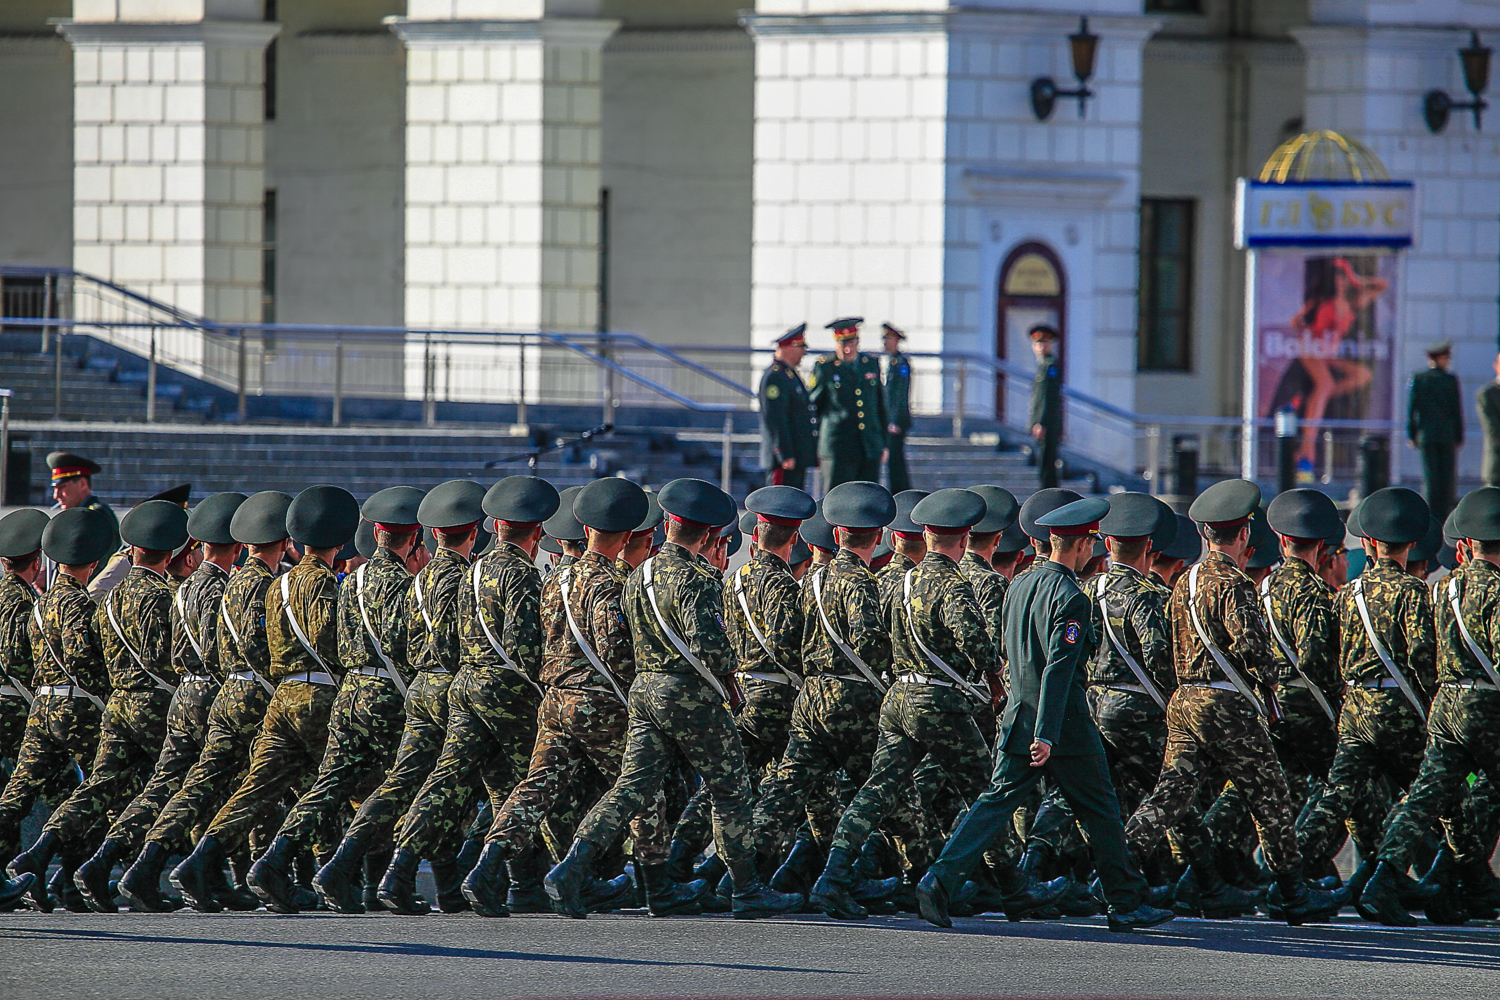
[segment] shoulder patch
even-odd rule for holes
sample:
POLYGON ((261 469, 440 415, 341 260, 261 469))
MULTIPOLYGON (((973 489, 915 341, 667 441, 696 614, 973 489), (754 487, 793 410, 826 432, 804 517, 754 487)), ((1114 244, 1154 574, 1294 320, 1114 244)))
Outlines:
POLYGON ((1079 640, 1081 632, 1081 628, 1078 621, 1070 620, 1065 624, 1063 635, 1064 641, 1070 644, 1076 644, 1079 640))
POLYGON ((721 629, 727 632, 727 625, 722 615, 723 614, 715 613, 716 620, 721 629))

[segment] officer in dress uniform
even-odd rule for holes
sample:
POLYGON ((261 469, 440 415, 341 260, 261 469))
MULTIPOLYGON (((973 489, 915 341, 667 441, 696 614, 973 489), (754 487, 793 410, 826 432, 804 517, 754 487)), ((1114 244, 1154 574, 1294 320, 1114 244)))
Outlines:
POLYGON ((912 424, 910 405, 911 361, 900 351, 900 343, 906 339, 905 333, 887 321, 884 325, 884 349, 887 356, 885 379, 885 401, 888 421, 887 431, 889 487, 892 494, 898 494, 911 488, 911 482, 904 452, 905 441, 912 424))
POLYGON ((1062 425, 1061 371, 1055 355, 1055 347, 1058 337, 1057 331, 1048 325, 1038 324, 1029 331, 1038 364, 1031 397, 1028 421, 1032 437, 1037 443, 1037 462, 1040 488, 1056 488, 1058 484, 1057 458, 1062 425))
POLYGON ((1452 342, 1444 341, 1427 348, 1429 368, 1413 376, 1410 390, 1407 435, 1412 446, 1420 450, 1422 457, 1425 496, 1433 514, 1441 520, 1452 510, 1455 499, 1455 473, 1456 449, 1463 444, 1464 432, 1460 388, 1457 378, 1447 369, 1452 357, 1452 342))
MULTIPOLYGON (((51 491, 55 502, 52 511, 59 511, 81 507, 103 510, 108 516, 113 534, 112 551, 119 548, 118 519, 112 508, 92 494, 91 477, 101 471, 101 465, 76 453, 57 451, 48 454, 46 461, 51 473, 51 491)), ((44 563, 46 567, 45 582, 49 587, 56 574, 55 563, 47 558, 44 563)), ((96 577, 105 564, 102 560, 95 572, 96 577)))
POLYGON ((761 465, 765 472, 765 485, 785 485, 803 488, 807 469, 817 462, 817 414, 810 403, 807 388, 796 368, 806 352, 805 322, 788 331, 775 341, 775 358, 763 375, 758 392, 761 429, 761 465))
POLYGON ((877 482, 887 455, 887 426, 889 422, 878 358, 860 353, 858 337, 862 318, 844 318, 829 323, 836 345, 836 353, 823 356, 817 363, 809 384, 811 401, 819 417, 818 454, 824 477, 824 491, 845 482, 860 481, 877 482))

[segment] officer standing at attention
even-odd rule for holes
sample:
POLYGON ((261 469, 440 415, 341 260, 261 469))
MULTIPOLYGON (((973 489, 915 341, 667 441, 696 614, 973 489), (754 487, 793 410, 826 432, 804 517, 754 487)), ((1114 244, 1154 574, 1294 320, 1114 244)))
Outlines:
POLYGON ((1424 490, 1432 515, 1442 521, 1452 509, 1455 502, 1456 449, 1463 444, 1464 433, 1459 381, 1448 369, 1452 356, 1452 342, 1444 341, 1427 349, 1429 368, 1413 376, 1411 383, 1407 432, 1409 443, 1422 452, 1424 490))
POLYGON ((805 339, 806 324, 802 323, 788 331, 775 341, 775 358, 763 375, 758 392, 761 429, 761 466, 765 472, 765 485, 786 485, 803 489, 807 469, 817 462, 817 415, 809 401, 808 391, 797 369, 807 350, 805 339))
POLYGON ((1062 426, 1061 370, 1054 353, 1059 333, 1050 326, 1039 323, 1029 331, 1038 366, 1033 385, 1028 419, 1031 435, 1037 443, 1037 460, 1040 488, 1045 489, 1058 487, 1057 459, 1062 426))
MULTIPOLYGON (((1050 532, 1049 560, 1014 580, 1006 607, 1005 630, 1010 657, 1011 687, 989 789, 977 798, 916 890, 922 916, 939 927, 950 927, 949 901, 977 865, 1002 823, 1006 823, 1043 773, 1055 782, 1086 830, 1110 906, 1109 928, 1118 931, 1137 930, 1171 920, 1174 914, 1144 904, 1145 882, 1128 857, 1119 811, 1098 732, 1091 719, 1084 692, 1084 665, 1096 646, 1088 600, 1076 582, 1076 570, 1091 558, 1094 535, 1110 504, 1099 497, 1072 502, 1039 517, 1036 523, 1050 532)), ((1057 886, 1022 885, 1019 896, 1060 896, 1067 883, 1059 879, 1057 886)))
POLYGON ((900 343, 907 338, 903 331, 886 321, 883 325, 884 334, 883 345, 887 358, 885 378, 885 402, 888 422, 887 433, 889 487, 891 494, 898 494, 912 488, 904 451, 905 440, 912 424, 910 405, 911 366, 909 359, 900 351, 900 343))
POLYGON ((860 353, 858 337, 862 318, 846 318, 830 322, 837 351, 818 360, 809 383, 810 399, 819 417, 818 451, 825 492, 840 484, 852 481, 879 482, 881 466, 887 461, 887 428, 889 421, 878 358, 860 353))

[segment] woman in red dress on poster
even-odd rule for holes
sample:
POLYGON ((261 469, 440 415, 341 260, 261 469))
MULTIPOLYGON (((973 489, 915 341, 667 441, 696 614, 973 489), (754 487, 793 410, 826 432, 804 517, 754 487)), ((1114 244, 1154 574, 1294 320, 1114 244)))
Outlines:
POLYGON ((1290 322, 1294 330, 1308 335, 1309 346, 1299 359, 1311 383, 1302 415, 1302 441, 1297 463, 1312 467, 1316 460, 1316 441, 1320 424, 1330 401, 1367 387, 1373 379, 1371 370, 1359 361, 1340 356, 1340 345, 1354 328, 1360 313, 1388 289, 1388 281, 1377 276, 1360 277, 1346 258, 1341 256, 1316 262, 1323 265, 1315 281, 1309 280, 1309 300, 1290 322))

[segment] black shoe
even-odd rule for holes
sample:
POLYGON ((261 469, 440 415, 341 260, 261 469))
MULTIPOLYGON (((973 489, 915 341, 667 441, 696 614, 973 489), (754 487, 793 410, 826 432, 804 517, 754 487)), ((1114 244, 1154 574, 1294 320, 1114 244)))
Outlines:
POLYGON ((575 840, 565 857, 547 873, 543 880, 545 890, 557 912, 578 919, 586 919, 587 910, 582 901, 582 893, 590 875, 593 864, 600 854, 600 848, 588 841, 575 840))
POLYGON ((459 864, 455 861, 432 861, 431 866, 434 878, 438 908, 441 912, 449 914, 468 911, 470 907, 469 902, 462 890, 463 873, 461 873, 459 864))
POLYGON ((174 908, 159 890, 162 872, 169 855, 167 850, 162 844, 147 841, 135 861, 124 873, 118 883, 119 892, 135 912, 171 912, 174 908))
POLYGON ((902 878, 890 878, 888 879, 866 879, 855 883, 849 890, 850 896, 858 903, 868 908, 873 904, 886 903, 901 888, 902 878))
POLYGON ((32 846, 15 857, 7 868, 9 878, 16 879, 25 874, 33 875, 28 895, 30 907, 44 913, 51 913, 55 905, 47 889, 46 882, 47 871, 58 844, 56 834, 50 831, 44 831, 32 846))
POLYGON ((1415 926, 1417 922, 1410 914, 1400 898, 1398 871, 1387 862, 1380 862, 1362 892, 1356 908, 1364 919, 1388 926, 1415 926))
POLYGON ((534 847, 508 860, 507 866, 510 880, 510 888, 506 900, 507 908, 514 914, 530 914, 555 912, 543 884, 542 872, 539 863, 541 857, 534 847))
POLYGON ((510 879, 504 854, 504 845, 498 842, 485 843, 472 869, 464 879, 461 888, 473 911, 484 917, 499 918, 510 916, 510 911, 506 904, 510 886, 510 879))
POLYGON ((854 899, 850 892, 855 880, 852 868, 854 857, 848 849, 834 847, 829 852, 828 860, 823 872, 814 885, 809 900, 818 910, 836 919, 851 920, 866 919, 869 914, 867 909, 854 899))
POLYGON ((583 891, 581 900, 590 913, 603 913, 621 909, 633 901, 634 884, 629 874, 623 873, 608 881, 591 877, 583 891))
POLYGON ((934 873, 928 872, 918 883, 915 892, 920 915, 928 922, 942 928, 952 928, 952 922, 948 910, 949 900, 947 891, 934 873))
POLYGON ((795 913, 802 906, 803 898, 799 893, 785 894, 768 888, 755 877, 747 886, 741 884, 741 880, 735 880, 736 890, 732 903, 732 914, 734 919, 751 919, 795 913))
MULTIPOLYGON (((228 866, 220 865, 217 870, 217 877, 214 893, 215 899, 224 909, 234 912, 253 912, 261 909, 262 903, 259 897, 246 886, 246 879, 252 862, 247 851, 230 858, 228 866)), ((299 897, 300 887, 294 887, 293 894, 294 903, 299 897)))
POLYGON ((1061 916, 1078 918, 1095 916, 1100 913, 1100 908, 1088 886, 1075 880, 1070 880, 1068 889, 1056 905, 1061 916))
MULTIPOLYGON (((82 860, 77 858, 63 857, 60 861, 60 866, 48 882, 48 890, 57 902, 72 913, 89 913, 93 911, 84 893, 79 890, 74 881, 75 872, 82 860)), ((105 893, 110 892, 106 884, 105 893)))
POLYGON ((1350 890, 1345 888, 1331 892, 1313 888, 1305 880, 1300 864, 1295 870, 1278 875, 1276 884, 1267 896, 1268 907, 1278 907, 1288 925, 1293 926, 1330 919, 1347 903, 1350 897, 1350 890))
POLYGON ((331 858, 313 877, 313 888, 328 909, 341 914, 361 914, 367 912, 362 897, 363 882, 361 862, 364 856, 364 843, 355 839, 346 837, 341 842, 331 858))
POLYGON ((181 892, 187 905, 198 911, 208 913, 219 912, 224 908, 215 898, 214 888, 223 877, 224 852, 215 837, 205 835, 186 859, 173 869, 169 875, 169 882, 181 892))
POLYGON ((1006 866, 997 869, 995 873, 1004 896, 1002 903, 1005 914, 1010 920, 1015 921, 1032 912, 1056 904, 1068 890, 1070 880, 1062 877, 1045 882, 1038 882, 1022 873, 1019 868, 1006 866))
POLYGON ((298 843, 289 837, 278 834, 263 855, 250 868, 246 878, 248 886, 270 911, 285 914, 296 913, 300 911, 294 896, 293 865, 298 849, 298 843))
POLYGON ((667 859, 665 863, 667 876, 675 883, 686 883, 691 881, 694 867, 693 863, 699 853, 696 847, 684 840, 674 838, 670 843, 667 859))
POLYGON ((1143 904, 1134 910, 1124 913, 1109 912, 1108 917, 1108 929, 1113 932, 1134 932, 1158 925, 1174 919, 1176 915, 1172 910, 1156 908, 1143 904))
POLYGON ((1225 881, 1213 865, 1189 865, 1177 883, 1173 909, 1178 915, 1199 916, 1210 919, 1231 919, 1240 917, 1254 910, 1264 898, 1264 893, 1238 888, 1225 881))
POLYGON ((781 892, 792 892, 809 893, 813 883, 821 872, 825 859, 815 843, 809 838, 797 838, 783 863, 777 868, 769 883, 771 888, 781 892))
POLYGON ((0 912, 7 912, 22 900, 26 895, 35 881, 35 876, 28 872, 16 878, 6 878, 0 877, 0 912))
POLYGON ((116 863, 125 853, 128 847, 125 841, 107 837, 97 851, 74 872, 73 881, 78 890, 82 893, 89 908, 98 913, 118 913, 118 907, 115 901, 115 891, 110 884, 110 876, 116 863))
POLYGON ((692 874, 692 880, 702 880, 713 886, 717 886, 728 870, 727 865, 717 852, 713 855, 708 857, 692 874))
POLYGON ((702 913, 701 898, 710 894, 708 883, 700 881, 680 882, 673 879, 670 874, 670 864, 638 865, 637 870, 641 877, 647 900, 648 911, 653 918, 702 913))
POLYGON ((415 885, 416 872, 420 862, 420 856, 410 849, 403 847, 394 852, 390 865, 378 887, 377 894, 384 907, 393 912, 405 915, 425 915, 431 912, 431 907, 416 894, 415 885))

